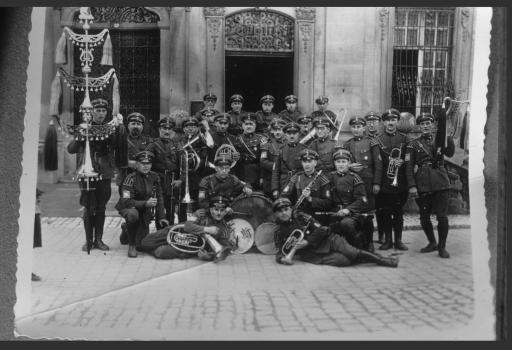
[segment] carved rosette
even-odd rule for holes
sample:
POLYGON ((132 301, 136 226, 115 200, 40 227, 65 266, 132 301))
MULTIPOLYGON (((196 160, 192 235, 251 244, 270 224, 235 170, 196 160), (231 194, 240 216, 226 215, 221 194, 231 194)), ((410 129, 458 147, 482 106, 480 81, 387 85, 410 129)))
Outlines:
POLYGON ((225 11, 224 7, 204 7, 203 9, 203 13, 205 17, 222 17, 225 15, 225 11))
POLYGON ((381 41, 384 41, 386 32, 386 28, 388 27, 389 21, 389 8, 384 7, 379 10, 379 22, 381 30, 381 41))
POLYGON ((299 30, 301 34, 301 39, 303 44, 303 48, 304 54, 307 54, 308 49, 312 31, 313 27, 313 24, 309 22, 299 23, 299 30))
POLYGON ((313 21, 315 20, 315 17, 316 11, 314 7, 296 7, 295 11, 296 13, 296 19, 300 21, 300 20, 313 21))
MULTIPOLYGON (((157 14, 143 7, 91 7, 91 13, 94 18, 94 23, 156 23, 160 20, 157 14)), ((78 18, 79 12, 76 12, 73 21, 79 24, 79 20, 78 18)))
POLYGON ((461 12, 461 26, 463 29, 462 34, 462 38, 463 42, 466 42, 469 37, 470 33, 469 32, 469 26, 471 18, 471 13, 470 9, 466 8, 463 8, 461 12))

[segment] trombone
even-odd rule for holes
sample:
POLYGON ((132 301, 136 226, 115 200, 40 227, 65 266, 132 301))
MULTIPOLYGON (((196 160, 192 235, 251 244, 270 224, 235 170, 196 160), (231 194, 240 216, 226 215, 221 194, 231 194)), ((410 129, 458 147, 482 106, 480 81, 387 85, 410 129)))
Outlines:
POLYGON ((389 162, 387 172, 387 174, 386 174, 389 179, 393 179, 391 186, 396 187, 398 187, 398 171, 400 167, 399 161, 401 158, 402 149, 402 145, 398 146, 400 147, 396 147, 391 150, 389 157, 389 162))

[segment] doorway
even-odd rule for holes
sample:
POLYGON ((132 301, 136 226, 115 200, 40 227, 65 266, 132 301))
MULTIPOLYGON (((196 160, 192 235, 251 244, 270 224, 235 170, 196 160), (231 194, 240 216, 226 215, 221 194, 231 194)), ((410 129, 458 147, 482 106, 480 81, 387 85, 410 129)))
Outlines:
POLYGON ((241 94, 244 98, 244 104, 243 108, 245 111, 254 112, 261 109, 259 101, 262 96, 269 94, 275 97, 274 112, 278 113, 285 108, 284 97, 294 93, 293 86, 293 55, 280 56, 272 55, 225 55, 225 110, 230 110, 229 98, 234 94, 241 94))

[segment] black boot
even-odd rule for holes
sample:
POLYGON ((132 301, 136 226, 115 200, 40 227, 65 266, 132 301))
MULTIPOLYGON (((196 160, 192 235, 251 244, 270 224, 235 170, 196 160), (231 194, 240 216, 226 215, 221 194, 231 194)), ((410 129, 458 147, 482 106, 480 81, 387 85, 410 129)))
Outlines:
POLYGON ((392 232, 385 232, 385 239, 384 244, 382 244, 379 248, 379 250, 387 250, 391 249, 393 245, 392 240, 392 232))
POLYGON ((378 236, 378 243, 383 244, 384 242, 385 235, 384 233, 382 221, 382 215, 380 210, 377 210, 376 213, 376 217, 378 236))
POLYGON ((125 245, 128 244, 128 234, 127 227, 125 222, 124 221, 121 225, 121 232, 122 230, 119 240, 120 238, 120 241, 121 245, 125 245))
POLYGON ((373 234, 374 230, 373 219, 373 215, 369 215, 365 217, 364 216, 363 227, 363 231, 366 234, 367 248, 368 251, 374 253, 375 249, 373 242, 373 234))
POLYGON ((132 257, 133 258, 137 257, 137 253, 135 245, 130 244, 129 246, 128 253, 128 257, 132 257))
POLYGON ((430 221, 430 217, 424 219, 420 217, 420 222, 428 241, 429 242, 427 246, 426 246, 419 251, 422 253, 426 253, 436 251, 438 250, 438 247, 434 233, 432 222, 430 221))
POLYGON ((373 262, 382 266, 393 267, 397 268, 399 261, 398 257, 384 257, 378 254, 372 253, 362 250, 360 250, 358 255, 357 258, 359 261, 368 262, 373 262))
POLYGON ((448 218, 439 218, 438 221, 438 232, 439 238, 438 253, 441 258, 449 258, 450 254, 446 251, 445 247, 449 229, 448 218))
POLYGON ((82 251, 84 251, 90 254, 90 250, 93 249, 93 238, 94 228, 93 224, 94 216, 88 214, 87 210, 84 210, 83 219, 85 232, 86 240, 85 244, 82 247, 82 251))
POLYGON ((394 249, 404 251, 408 250, 408 248, 404 245, 402 241, 403 221, 403 216, 400 214, 396 214, 393 220, 394 242, 394 249))
POLYGON ((109 247, 102 241, 103 232, 105 219, 105 214, 103 213, 97 213, 95 217, 94 223, 95 231, 95 236, 94 247, 100 250, 104 251, 108 251, 109 247))

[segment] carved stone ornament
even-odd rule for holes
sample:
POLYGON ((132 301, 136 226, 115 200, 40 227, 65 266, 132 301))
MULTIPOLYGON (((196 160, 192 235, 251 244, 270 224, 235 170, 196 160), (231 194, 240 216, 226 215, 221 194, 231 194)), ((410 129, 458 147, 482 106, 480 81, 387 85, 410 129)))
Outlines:
POLYGON ((217 47, 217 41, 219 37, 220 29, 222 23, 222 19, 220 18, 208 18, 207 21, 207 25, 213 45, 213 50, 215 51, 217 47))
POLYGON ((204 7, 203 9, 203 13, 205 17, 209 17, 216 16, 223 17, 225 14, 225 8, 223 7, 204 7))
POLYGON ((294 23, 293 19, 278 13, 272 11, 261 9, 256 9, 236 13, 225 18, 225 49, 236 51, 254 51, 277 52, 293 52, 294 28, 294 23))
MULTIPOLYGON (((158 23, 160 19, 156 13, 150 11, 143 7, 91 7, 91 13, 94 19, 93 22, 98 23, 158 23)), ((78 23, 79 12, 77 12, 74 17, 73 21, 78 23)))
POLYGON ((303 50, 306 55, 307 53, 309 44, 312 30, 313 26, 311 23, 300 23, 299 26, 299 30, 301 34, 301 39, 303 43, 303 50))
POLYGON ((314 21, 315 19, 315 14, 316 12, 314 7, 296 7, 295 11, 297 20, 307 20, 314 21))
POLYGON ((389 22, 389 8, 385 7, 379 10, 379 21, 381 29, 381 41, 384 41, 387 27, 389 22))
POLYGON ((462 39, 465 43, 466 42, 469 36, 469 30, 470 14, 471 14, 469 9, 467 8, 463 8, 461 12, 461 25, 463 29, 462 35, 462 39))

